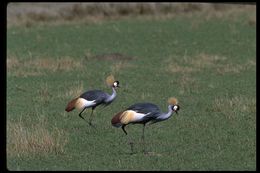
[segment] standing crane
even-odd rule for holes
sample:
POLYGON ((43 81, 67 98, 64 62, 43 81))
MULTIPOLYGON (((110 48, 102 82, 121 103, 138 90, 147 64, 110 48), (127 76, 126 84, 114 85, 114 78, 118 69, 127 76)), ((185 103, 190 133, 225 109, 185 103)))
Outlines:
MULTIPOLYGON (((145 127, 146 123, 151 124, 155 123, 169 119, 174 112, 175 112, 177 115, 180 108, 180 107, 176 98, 172 97, 168 99, 169 106, 168 107, 168 112, 165 113, 161 112, 158 106, 154 104, 150 103, 137 103, 118 113, 112 118, 111 123, 113 126, 118 128, 121 127, 124 133, 127 135, 125 128, 128 124, 143 124, 142 137, 142 141, 144 145, 144 135, 145 127)), ((132 154, 133 152, 133 147, 132 142, 130 142, 131 148, 132 154)), ((145 144, 142 152, 146 153, 145 148, 145 144)))
POLYGON ((75 109, 75 108, 82 111, 79 113, 79 117, 85 120, 83 116, 81 115, 84 110, 88 108, 92 108, 92 109, 88 124, 91 126, 92 126, 93 112, 97 106, 102 105, 106 106, 113 102, 117 95, 116 90, 119 86, 119 81, 116 81, 113 76, 114 75, 111 75, 107 77, 106 80, 107 85, 111 87, 112 89, 112 94, 110 95, 100 90, 91 90, 86 92, 82 94, 78 97, 71 100, 67 105, 65 110, 68 112, 69 112, 75 109))

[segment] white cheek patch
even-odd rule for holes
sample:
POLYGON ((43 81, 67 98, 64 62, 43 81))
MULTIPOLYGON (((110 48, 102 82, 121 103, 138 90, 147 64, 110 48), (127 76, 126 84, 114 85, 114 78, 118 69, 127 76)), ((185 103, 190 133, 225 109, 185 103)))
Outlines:
POLYGON ((175 111, 178 109, 178 106, 175 105, 173 108, 175 111))

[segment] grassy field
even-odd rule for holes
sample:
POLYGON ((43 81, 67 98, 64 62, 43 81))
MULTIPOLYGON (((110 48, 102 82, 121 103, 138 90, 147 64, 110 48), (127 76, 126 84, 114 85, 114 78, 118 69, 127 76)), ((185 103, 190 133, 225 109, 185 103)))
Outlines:
MULTIPOLYGON (((184 16, 162 19, 142 18, 133 18, 112 20, 95 23, 84 23, 35 26, 30 27, 18 26, 8 27, 7 34, 7 166, 8 170, 256 170, 256 26, 254 21, 255 11, 230 17, 184 16), (112 127, 110 121, 114 114, 136 102, 148 101, 157 104, 163 111, 167 111, 167 99, 172 96, 178 98, 181 109, 177 115, 172 116, 169 120, 148 126, 146 130, 146 143, 149 154, 142 154, 141 135, 142 125, 130 125, 125 128, 130 135, 126 137, 122 130, 112 127), (68 113, 64 110, 69 100, 90 89, 102 89, 111 94, 110 89, 105 84, 105 78, 112 73, 120 83, 117 99, 108 107, 96 109, 93 123, 98 127, 94 129, 77 116, 79 112, 75 111, 68 113), (130 155, 130 148, 127 142, 129 136, 135 141, 135 148, 136 154, 130 155)), ((83 114, 87 119, 90 114, 90 109, 83 114)))

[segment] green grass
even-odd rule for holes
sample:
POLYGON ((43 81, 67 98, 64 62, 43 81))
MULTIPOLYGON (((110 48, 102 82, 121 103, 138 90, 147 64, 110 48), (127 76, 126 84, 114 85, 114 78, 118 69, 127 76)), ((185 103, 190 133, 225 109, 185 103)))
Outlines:
MULTIPOLYGON (((132 19, 112 21, 95 24, 84 24, 45 26, 25 28, 21 27, 10 27, 7 31, 7 169, 12 170, 256 170, 256 27, 248 24, 247 19, 227 20, 214 17, 206 20, 197 17, 177 18, 172 19, 158 20, 136 20, 132 19), (147 155, 142 154, 141 135, 142 125, 128 125, 126 129, 135 142, 135 148, 136 154, 130 155, 130 148, 127 143, 127 139, 122 130, 111 126, 110 121, 114 114, 136 102, 148 101, 157 104, 163 111, 167 111, 167 99, 172 96, 178 98, 181 109, 178 115, 173 115, 169 120, 146 127, 147 150, 151 153, 147 155), (96 109, 94 121, 98 130, 93 129, 78 117, 78 111, 66 113, 64 109, 69 100, 87 90, 97 88, 111 93, 110 89, 105 86, 105 78, 112 72, 120 83, 121 87, 118 91, 118 97, 109 107, 96 109), (118 59, 93 58, 95 55, 117 53, 130 57, 118 59), (13 133, 16 127, 16 132, 35 145, 35 149, 31 150, 29 144, 17 139, 13 133), (36 133, 37 129, 47 133, 48 140, 44 141, 39 140, 46 136, 41 133, 36 133), (26 149, 21 148, 22 144, 26 149)), ((83 114, 88 118, 90 109, 83 114)))

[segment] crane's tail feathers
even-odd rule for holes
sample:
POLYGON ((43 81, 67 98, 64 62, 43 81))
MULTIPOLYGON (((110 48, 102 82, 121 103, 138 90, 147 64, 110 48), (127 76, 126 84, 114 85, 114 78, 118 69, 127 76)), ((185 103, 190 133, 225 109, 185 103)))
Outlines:
POLYGON ((79 98, 74 98, 76 99, 71 100, 67 105, 65 110, 68 112, 69 112, 75 109, 76 103, 78 99, 79 98))
POLYGON ((168 100, 168 103, 171 105, 177 105, 178 104, 178 100, 174 97, 170 97, 168 100))
POLYGON ((112 86, 115 81, 115 79, 113 75, 109 75, 106 79, 106 81, 107 85, 112 86))

